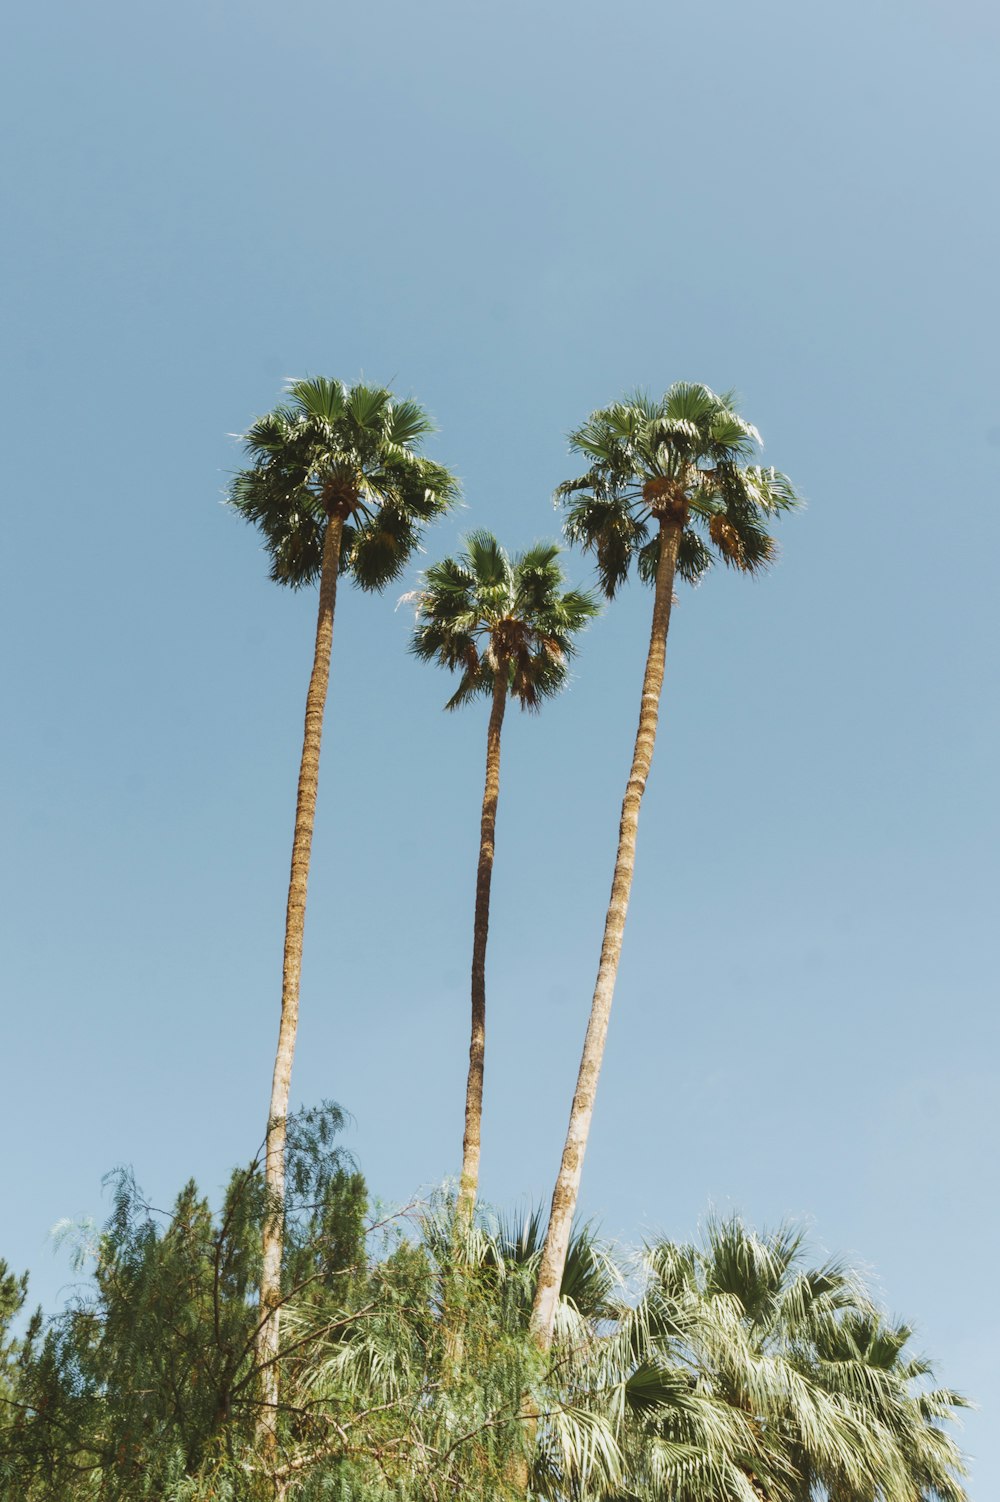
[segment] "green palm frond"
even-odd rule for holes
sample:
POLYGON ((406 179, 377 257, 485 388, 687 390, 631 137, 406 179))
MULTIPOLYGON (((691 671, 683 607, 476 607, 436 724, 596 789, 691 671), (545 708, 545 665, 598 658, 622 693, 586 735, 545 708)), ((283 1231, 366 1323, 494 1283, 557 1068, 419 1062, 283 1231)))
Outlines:
POLYGON ((846 1502, 911 1502, 946 1497, 955 1502, 963 1496, 961 1455, 941 1426, 955 1417, 954 1394, 947 1393, 932 1419, 927 1414, 923 1368, 905 1356, 911 1332, 902 1324, 888 1325, 853 1272, 835 1259, 813 1268, 804 1263, 803 1237, 794 1227, 758 1234, 735 1217, 708 1223, 702 1247, 660 1243, 647 1252, 647 1280, 636 1318, 645 1336, 639 1348, 653 1348, 666 1365, 688 1369, 702 1393, 753 1418, 742 1452, 731 1451, 733 1463, 747 1476, 773 1473, 764 1493, 802 1502, 815 1493, 832 1495, 846 1502), (752 1453, 769 1447, 768 1435, 779 1442, 776 1453, 752 1453))
POLYGON ((509 599, 512 581, 511 561, 494 536, 484 528, 470 533, 465 540, 465 557, 468 569, 472 575, 479 590, 504 590, 503 600, 509 599))
POLYGON ((383 388, 371 387, 359 382, 346 393, 344 405, 346 412, 353 421, 360 435, 365 436, 377 429, 387 430, 383 420, 392 400, 391 393, 383 388))
POLYGON ((434 661, 460 675, 459 685, 445 707, 453 709, 477 697, 492 695, 499 674, 503 676, 509 694, 526 710, 533 710, 564 686, 579 634, 598 611, 597 601, 585 592, 565 588, 556 544, 542 543, 511 557, 491 533, 480 529, 466 537, 463 553, 428 567, 416 592, 417 619, 410 650, 423 661, 434 661))
POLYGON ((366 523, 355 530, 346 566, 361 589, 368 591, 381 591, 390 582, 400 577, 417 545, 417 527, 412 513, 397 503, 385 501, 366 523))
POLYGON ((293 404, 277 409, 291 421, 297 416, 308 416, 331 425, 343 418, 347 406, 348 388, 340 381, 321 377, 289 382, 288 391, 293 404))
POLYGON ((231 480, 228 499, 235 510, 261 532, 271 563, 271 578, 295 588, 314 582, 321 568, 323 543, 329 516, 336 514, 345 521, 340 568, 365 590, 380 590, 400 575, 419 543, 424 527, 450 507, 458 497, 458 482, 448 470, 418 453, 419 442, 434 429, 428 415, 412 400, 397 401, 388 389, 360 384, 350 387, 341 382, 322 377, 290 382, 285 402, 253 423, 243 437, 249 464, 231 480))
POLYGON ((461 674, 458 687, 445 703, 444 708, 448 711, 453 711, 478 698, 488 696, 492 691, 492 675, 482 665, 475 670, 468 670, 461 674))
POLYGON ((426 412, 415 401, 405 399, 394 403, 391 412, 388 436, 395 445, 402 447, 410 446, 420 439, 428 436, 435 431, 435 425, 426 412))
POLYGON ((704 384, 698 383, 676 382, 669 388, 660 405, 660 411, 669 418, 689 421, 700 426, 711 423, 732 406, 734 395, 730 392, 717 394, 704 384))
POLYGON ((606 598, 611 599, 627 578, 632 560, 646 544, 649 534, 649 521, 640 510, 615 498, 592 493, 575 499, 567 510, 565 529, 568 539, 595 553, 599 581, 606 598))
POLYGON ((734 393, 717 394, 704 385, 677 382, 658 401, 639 391, 594 414, 570 436, 570 448, 591 465, 587 472, 558 485, 555 497, 564 503, 566 537, 595 554, 600 586, 609 599, 622 587, 635 561, 641 581, 651 584, 655 578, 659 529, 665 517, 685 514, 676 570, 685 581, 697 584, 716 558, 745 573, 757 573, 775 559, 775 545, 767 526, 776 515, 801 503, 789 480, 778 471, 750 463, 761 443, 759 432, 738 413, 734 393))

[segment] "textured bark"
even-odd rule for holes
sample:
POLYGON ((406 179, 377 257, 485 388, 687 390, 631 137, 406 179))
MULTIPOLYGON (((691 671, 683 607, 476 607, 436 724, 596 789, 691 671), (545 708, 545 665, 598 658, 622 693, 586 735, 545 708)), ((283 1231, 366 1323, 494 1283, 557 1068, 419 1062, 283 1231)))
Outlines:
POLYGON ((655 585, 651 634, 642 690, 640 715, 631 768, 622 807, 618 846, 598 973, 563 1154, 553 1196, 530 1326, 538 1346, 546 1352, 551 1346, 557 1308, 608 1027, 634 870, 639 810, 651 764, 656 734, 677 554, 684 523, 678 518, 667 518, 660 523, 660 550, 655 585))
POLYGON ((460 1232, 471 1226, 477 1194, 480 1164, 486 1022, 486 994, 485 969, 488 934, 491 885, 495 846, 495 829, 500 783, 501 731, 507 699, 507 671, 502 667, 496 674, 491 714, 488 725, 486 766, 477 875, 471 979, 471 1032, 465 1110, 462 1168, 456 1212, 456 1223, 460 1232))
POLYGON ((495 827, 500 781, 501 730, 507 701, 507 678, 505 669, 497 672, 487 735, 487 750, 476 888, 471 983, 471 1027, 463 1141, 463 1162, 456 1207, 452 1246, 453 1272, 449 1282, 444 1318, 445 1370, 451 1382, 457 1378, 463 1357, 464 1253, 467 1234, 473 1223, 479 1178, 486 1028, 486 997, 485 974, 491 885, 495 846, 495 827))
POLYGON ((314 658, 307 696, 286 914, 280 1023, 272 1086, 265 1155, 265 1183, 271 1213, 266 1217, 263 1236, 263 1262, 260 1291, 261 1324, 257 1340, 257 1361, 262 1370, 262 1416, 258 1424, 258 1441, 266 1454, 272 1454, 275 1446, 275 1421, 279 1392, 278 1364, 285 1176, 286 1121, 298 1020, 301 967, 308 878, 317 794, 323 719, 328 686, 343 520, 339 515, 329 519, 324 540, 314 658))

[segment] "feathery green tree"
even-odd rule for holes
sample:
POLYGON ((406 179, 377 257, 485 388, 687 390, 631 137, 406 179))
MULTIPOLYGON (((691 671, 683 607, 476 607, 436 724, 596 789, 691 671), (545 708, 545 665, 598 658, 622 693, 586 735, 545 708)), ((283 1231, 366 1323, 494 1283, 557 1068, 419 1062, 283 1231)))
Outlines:
MULTIPOLYGON (((85 1276, 62 1312, 47 1321, 35 1314, 0 1383, 0 1498, 5 1502, 183 1502, 226 1496, 238 1502, 273 1498, 278 1457, 263 1453, 254 1438, 263 1412, 274 1423, 267 1382, 256 1351, 262 1232, 269 1210, 260 1158, 232 1174, 221 1205, 215 1213, 192 1181, 186 1185, 167 1214, 151 1208, 128 1170, 112 1174, 112 1211, 104 1228, 80 1227, 74 1262, 85 1276)), ((330 1106, 289 1116, 282 1306, 290 1315, 280 1354, 292 1393, 300 1393, 303 1376, 349 1322, 367 1284, 364 1181, 335 1141, 343 1120, 338 1108, 330 1106)), ((314 1439, 315 1426, 302 1403, 283 1404, 277 1424, 280 1453, 297 1454, 314 1439)))
POLYGON ((315 815, 323 718, 327 693, 338 574, 346 574, 365 591, 380 591, 398 577, 418 545, 423 529, 457 499, 457 482, 448 470, 418 454, 420 443, 433 429, 429 417, 415 401, 395 399, 388 389, 319 378, 291 382, 287 401, 253 423, 243 439, 251 464, 236 475, 229 491, 233 508, 262 533, 275 582, 297 588, 319 581, 319 607, 312 671, 307 695, 286 914, 280 1020, 268 1121, 264 1176, 274 1211, 265 1223, 260 1294, 262 1321, 258 1347, 272 1406, 278 1403, 279 1316, 286 1121, 297 1024, 308 875, 315 815))
POLYGON ((427 569, 417 595, 417 622, 410 648, 419 659, 436 662, 462 676, 446 706, 450 711, 480 696, 490 700, 475 901, 471 973, 471 1032, 465 1105, 462 1166, 456 1210, 456 1226, 460 1236, 472 1226, 479 1178, 486 1028, 485 970, 500 777, 501 731, 508 699, 533 712, 564 686, 578 635, 600 608, 590 594, 565 588, 555 544, 539 544, 511 558, 488 531, 475 531, 466 539, 464 551, 427 569))
POLYGON ((788 479, 777 471, 751 463, 760 435, 736 411, 732 394, 718 395, 705 386, 677 383, 658 401, 639 393, 594 414, 570 438, 571 447, 590 464, 585 475, 562 484, 556 494, 567 503, 567 536, 595 553, 599 580, 606 597, 612 598, 635 564, 641 580, 654 586, 652 620, 632 762, 622 806, 617 854, 596 983, 561 1163, 554 1190, 534 1309, 534 1331, 543 1350, 551 1343, 562 1268, 576 1205, 608 1026, 633 875, 639 812, 654 749, 675 577, 697 583, 717 556, 742 572, 757 573, 772 560, 775 547, 767 526, 798 500, 788 479))
POLYGON ((28 1278, 26 1274, 18 1276, 13 1273, 4 1259, 0 1257, 0 1405, 11 1396, 10 1375, 20 1344, 12 1332, 12 1325, 23 1308, 27 1295, 28 1278))

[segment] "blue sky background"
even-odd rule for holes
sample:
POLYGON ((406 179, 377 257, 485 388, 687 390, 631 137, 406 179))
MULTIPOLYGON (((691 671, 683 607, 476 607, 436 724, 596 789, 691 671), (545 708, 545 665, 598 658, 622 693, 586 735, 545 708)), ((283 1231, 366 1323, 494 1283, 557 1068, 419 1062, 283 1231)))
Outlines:
MULTIPOLYGON (((432 556, 483 524, 513 548, 557 532, 550 490, 572 470, 563 434, 626 387, 691 379, 732 387, 810 506, 783 527, 781 566, 759 584, 721 576, 682 596, 672 628, 661 736, 641 828, 638 872, 582 1203, 612 1235, 693 1234, 709 1207, 737 1207, 759 1222, 805 1216, 818 1244, 863 1262, 952 1382, 982 1403, 965 1430, 980 1498, 1000 1488, 995 1280, 997 1123, 995 562, 997 554, 997 12, 985 3, 673 4, 407 5, 177 4, 54 4, 7 18, 0 100, 5 125, 2 884, 5 1116, 1 1252, 49 1303, 71 1275, 47 1237, 59 1216, 102 1212, 100 1175, 125 1159, 161 1203, 192 1173, 213 1190, 262 1135, 276 1028, 284 890, 315 600, 270 586, 256 538, 220 505, 239 450, 229 437, 274 403, 288 375, 368 376, 427 403, 441 426, 433 451, 463 475, 468 506, 428 538, 432 556)), ((471 915, 486 711, 444 717, 445 676, 406 660, 408 610, 344 590, 340 597, 311 890, 295 1098, 337 1098, 356 1118, 349 1140, 377 1193, 400 1200, 459 1168, 471 915)), ((592 984, 644 653, 650 596, 635 586, 591 629, 570 691, 539 718, 508 721, 489 967, 490 1023, 483 1193, 496 1204, 551 1192, 592 984)))

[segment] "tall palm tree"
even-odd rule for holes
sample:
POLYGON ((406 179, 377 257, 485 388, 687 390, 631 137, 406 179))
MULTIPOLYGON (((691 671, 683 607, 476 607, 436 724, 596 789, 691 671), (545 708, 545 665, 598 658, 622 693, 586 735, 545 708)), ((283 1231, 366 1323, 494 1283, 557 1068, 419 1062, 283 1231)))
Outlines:
POLYGON ((319 607, 312 670, 307 694, 285 925, 280 1021, 267 1128, 264 1178, 273 1209, 264 1230, 259 1351, 268 1403, 277 1404, 286 1123, 297 1023, 308 874, 316 804, 323 718, 327 693, 338 574, 349 575, 362 590, 379 591, 399 576, 418 544, 424 526, 445 511, 457 497, 457 482, 448 470, 418 454, 420 443, 434 428, 426 412, 412 400, 396 400, 388 389, 319 378, 291 382, 287 401, 254 422, 243 438, 251 464, 234 477, 228 498, 237 512, 262 532, 274 582, 297 588, 319 581, 319 607))
POLYGON ((622 808, 618 847, 597 979, 563 1154, 553 1197, 534 1310, 534 1331, 542 1350, 551 1344, 562 1268, 575 1209, 610 1014, 633 875, 639 811, 654 748, 675 577, 697 583, 716 557, 745 573, 757 573, 772 560, 775 546, 767 528, 773 517, 797 503, 786 476, 751 463, 760 435, 736 412, 732 394, 718 395, 705 386, 677 383, 658 401, 639 393, 595 413, 570 438, 571 448, 589 462, 587 473, 560 486, 556 494, 567 502, 567 535, 595 553, 600 584, 609 600, 626 579, 634 562, 641 580, 654 586, 652 625, 642 690, 638 730, 622 808))
POLYGON ((485 970, 500 777, 501 728, 509 698, 532 712, 564 686, 578 634, 600 609, 592 595, 563 587, 564 577, 557 560, 560 550, 555 544, 539 544, 512 558, 488 531, 476 531, 466 539, 464 552, 428 568, 417 596, 417 622, 412 641, 414 655, 461 673, 459 685, 445 707, 451 711, 475 698, 486 697, 490 702, 476 887, 471 973, 471 1033, 465 1107, 462 1168, 456 1211, 456 1228, 467 1230, 472 1226, 479 1176, 486 1026, 485 970))

